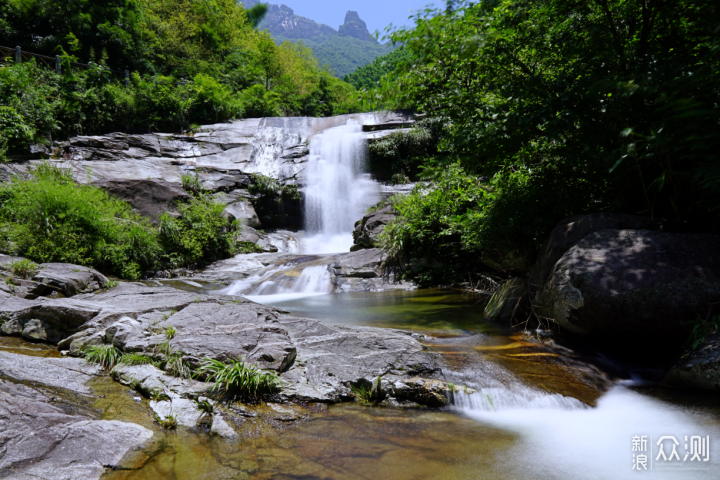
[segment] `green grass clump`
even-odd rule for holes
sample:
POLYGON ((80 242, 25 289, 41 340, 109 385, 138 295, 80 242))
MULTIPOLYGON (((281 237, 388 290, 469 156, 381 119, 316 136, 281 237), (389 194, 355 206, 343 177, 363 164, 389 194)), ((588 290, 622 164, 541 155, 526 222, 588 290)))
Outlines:
POLYGON ((352 385, 350 386, 351 394, 362 402, 370 402, 372 399, 371 388, 366 385, 361 384, 356 386, 352 385))
POLYGON ((154 413, 155 420, 158 425, 165 429, 175 429, 178 424, 176 415, 172 413, 168 414, 166 418, 162 419, 158 414, 154 413))
POLYGON ((189 192, 198 194, 203 191, 202 184, 202 180, 198 174, 183 173, 181 176, 181 182, 183 189, 189 192))
POLYGON ((122 356, 121 352, 115 347, 111 345, 92 345, 84 348, 82 352, 85 359, 89 362, 98 364, 107 370, 112 369, 120 360, 122 356))
POLYGON ((227 364, 216 360, 205 357, 196 373, 196 376, 205 376, 208 382, 213 383, 212 391, 218 393, 232 394, 247 397, 256 398, 265 394, 270 394, 279 390, 281 386, 281 380, 275 371, 262 371, 255 365, 245 363, 241 361, 231 361, 227 364))
POLYGON ((146 365, 144 364, 156 365, 156 362, 150 357, 146 355, 139 353, 126 353, 119 359, 118 363, 131 366, 138 365, 146 365))
POLYGON ((26 259, 14 261, 9 264, 3 264, 0 268, 9 271, 12 276, 23 279, 27 279, 31 278, 39 272, 40 268, 38 264, 26 259))
POLYGON ((177 333, 176 328, 175 330, 174 326, 170 325, 171 326, 166 327, 164 332, 168 340, 172 340, 175 336, 177 333))
POLYGON ((191 372, 187 363, 183 361, 183 353, 178 351, 167 355, 164 366, 164 370, 170 375, 181 378, 191 378, 191 372))

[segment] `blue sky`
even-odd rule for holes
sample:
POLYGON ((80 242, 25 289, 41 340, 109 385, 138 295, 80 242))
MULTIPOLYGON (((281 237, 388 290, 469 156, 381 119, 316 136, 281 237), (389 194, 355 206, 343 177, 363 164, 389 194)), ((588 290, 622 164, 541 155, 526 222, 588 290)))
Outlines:
POLYGON ((396 26, 411 26, 412 22, 407 19, 414 11, 423 9, 430 4, 440 6, 445 4, 444 0, 269 0, 268 3, 277 4, 285 4, 294 10, 295 14, 303 16, 336 29, 344 22, 345 14, 348 10, 353 10, 358 12, 360 16, 367 24, 370 32, 377 30, 382 34, 385 27, 391 23, 396 26))

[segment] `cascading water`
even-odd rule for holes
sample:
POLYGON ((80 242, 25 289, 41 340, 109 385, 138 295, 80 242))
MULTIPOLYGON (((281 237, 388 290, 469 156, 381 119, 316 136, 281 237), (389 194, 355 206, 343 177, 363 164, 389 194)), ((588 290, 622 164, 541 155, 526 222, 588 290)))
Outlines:
POLYGON ((297 298, 330 293, 332 286, 330 275, 326 265, 320 265, 307 267, 297 272, 292 265, 284 265, 277 267, 270 267, 244 280, 237 281, 223 291, 224 294, 233 295, 241 295, 260 303, 267 302, 290 300, 297 298))
POLYGON ((361 124, 351 119, 347 125, 328 129, 315 136, 310 142, 310 158, 306 172, 305 207, 305 219, 307 236, 302 243, 302 252, 312 254, 348 252, 353 243, 352 234, 354 223, 364 215, 367 208, 379 200, 379 186, 363 172, 366 158, 366 146, 361 124))

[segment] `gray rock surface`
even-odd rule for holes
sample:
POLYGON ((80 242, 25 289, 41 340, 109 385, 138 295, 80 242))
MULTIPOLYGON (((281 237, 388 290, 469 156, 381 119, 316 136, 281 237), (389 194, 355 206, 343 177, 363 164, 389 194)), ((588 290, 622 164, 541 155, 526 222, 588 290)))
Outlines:
MULTIPOLYGON (((326 129, 345 124, 351 119, 363 124, 365 130, 400 128, 414 123, 413 116, 405 112, 377 112, 371 113, 345 115, 327 118, 305 118, 301 117, 248 119, 201 127, 194 135, 180 135, 160 134, 132 135, 117 133, 93 137, 76 137, 65 143, 55 145, 52 152, 58 155, 49 161, 62 164, 74 170, 78 181, 92 183, 113 179, 140 180, 152 179, 178 184, 183 173, 198 174, 206 190, 231 190, 248 187, 248 174, 259 173, 274 178, 283 183, 301 183, 304 170, 309 157, 308 143, 312 136, 326 129)), ((0 178, 7 180, 14 174, 25 173, 29 167, 46 160, 30 160, 0 165, 0 178)))
POLYGON ((353 232, 354 244, 351 250, 358 250, 366 248, 373 248, 377 247, 377 237, 385 228, 385 226, 393 221, 397 218, 397 213, 392 205, 386 205, 378 210, 369 214, 365 215, 362 219, 355 223, 355 228, 353 232))
POLYGON ((157 223, 163 213, 175 213, 177 203, 187 201, 192 197, 178 184, 159 179, 141 179, 109 178, 95 182, 95 185, 102 187, 115 197, 127 202, 139 213, 157 223))
POLYGON ((36 382, 53 387, 62 388, 84 395, 88 395, 92 393, 86 382, 103 372, 97 365, 87 363, 85 360, 77 358, 48 358, 29 356, 0 351, 0 375, 20 381, 36 382))
POLYGON ((671 368, 664 378, 663 383, 674 386, 697 388, 716 392, 720 391, 720 332, 716 332, 694 350, 689 350, 678 363, 671 368))
POLYGON ((29 387, 0 380, 0 444, 2 448, 0 458, 0 477, 24 480, 37 479, 56 480, 99 479, 108 469, 119 465, 124 455, 133 448, 141 446, 153 437, 151 431, 139 425, 117 421, 105 421, 79 415, 69 415, 44 394, 29 387))
POLYGON ((548 278, 558 260, 574 245, 588 235, 597 231, 610 229, 619 230, 656 230, 659 226, 659 222, 653 220, 648 217, 606 213, 601 212, 591 214, 568 217, 560 222, 553 230, 543 245, 531 272, 530 283, 534 290, 541 287, 548 278))
POLYGON ((686 338, 684 323, 694 319, 698 312, 704 312, 720 299, 720 238, 711 235, 668 233, 644 230, 602 230, 587 235, 566 252, 555 265, 541 294, 538 306, 566 330, 595 337, 614 337, 619 341, 635 341, 639 347, 648 346, 656 339, 680 345, 686 338))
POLYGON ((131 365, 117 364, 111 372, 111 376, 123 385, 132 386, 148 398, 152 398, 158 394, 163 394, 171 398, 179 398, 195 400, 204 395, 208 395, 211 385, 191 379, 184 379, 167 375, 163 371, 152 365, 131 365))
POLYGON ((17 261, 26 261, 27 259, 20 257, 13 257, 2 255, 0 259, 0 265, 3 265, 4 271, 0 275, 6 280, 0 287, 6 293, 27 299, 35 299, 42 296, 49 296, 55 294, 68 297, 81 293, 90 293, 108 286, 109 280, 99 272, 91 268, 67 263, 47 263, 38 265, 38 271, 28 280, 18 278, 12 275, 12 271, 8 264, 17 261))

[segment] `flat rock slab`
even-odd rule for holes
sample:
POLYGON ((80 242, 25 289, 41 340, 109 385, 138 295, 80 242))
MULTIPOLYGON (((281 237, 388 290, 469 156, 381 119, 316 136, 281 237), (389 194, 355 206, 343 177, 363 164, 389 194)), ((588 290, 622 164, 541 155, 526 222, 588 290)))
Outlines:
POLYGON ((2 448, 0 458, 0 477, 22 480, 39 479, 56 480, 99 479, 108 469, 119 465, 124 455, 134 447, 139 447, 151 439, 153 433, 142 426, 118 421, 105 421, 77 415, 69 415, 53 404, 47 396, 29 387, 0 380, 0 444, 2 448))
POLYGON ((92 393, 86 382, 103 372, 97 365, 88 363, 84 359, 74 358, 47 358, 30 356, 0 351, 0 375, 20 381, 27 381, 41 383, 48 386, 67 389, 80 394, 88 395, 92 393))

